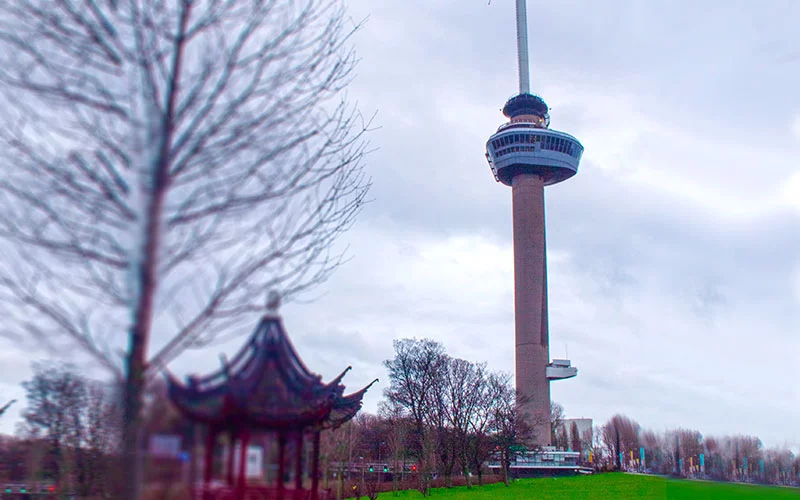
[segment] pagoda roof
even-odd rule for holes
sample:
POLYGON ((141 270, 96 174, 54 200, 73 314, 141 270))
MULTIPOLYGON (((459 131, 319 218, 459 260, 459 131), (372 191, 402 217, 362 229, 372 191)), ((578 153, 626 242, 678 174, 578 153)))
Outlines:
POLYGON ((360 409, 363 395, 372 384, 355 393, 345 396, 341 381, 351 367, 346 368, 338 377, 327 383, 322 383, 322 377, 310 371, 299 356, 287 335, 280 316, 265 315, 250 338, 229 363, 223 356, 221 369, 201 378, 193 376, 187 377, 187 384, 183 384, 170 374, 166 373, 169 397, 182 413, 192 420, 219 425, 238 424, 260 429, 334 428, 352 418, 360 409))

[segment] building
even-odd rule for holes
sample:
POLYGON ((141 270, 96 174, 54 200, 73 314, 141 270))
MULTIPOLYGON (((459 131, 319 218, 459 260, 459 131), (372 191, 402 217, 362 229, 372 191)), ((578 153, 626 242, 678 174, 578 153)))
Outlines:
MULTIPOLYGON (((536 452, 521 451, 514 454, 508 465, 509 476, 513 478, 525 478, 546 476, 571 475, 582 472, 591 472, 580 464, 580 452, 559 450, 551 446, 546 446, 536 452)), ((500 472, 502 464, 498 457, 494 457, 486 464, 490 470, 500 472)))
POLYGON ((526 416, 533 429, 533 444, 543 446, 551 445, 550 402, 550 381, 570 378, 577 375, 577 370, 568 359, 550 361, 548 319, 544 187, 561 182, 575 175, 584 149, 577 139, 568 134, 549 129, 550 119, 548 106, 542 98, 529 91, 526 0, 516 0, 519 73, 519 93, 506 102, 502 113, 510 120, 498 128, 488 141, 486 156, 496 181, 512 188, 515 295, 515 355, 516 389, 522 397, 519 403, 520 416, 526 416))

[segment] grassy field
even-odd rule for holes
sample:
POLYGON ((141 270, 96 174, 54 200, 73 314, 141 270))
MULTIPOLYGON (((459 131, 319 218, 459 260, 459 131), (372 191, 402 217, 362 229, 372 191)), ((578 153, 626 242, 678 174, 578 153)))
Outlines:
MULTIPOLYGON (((653 476, 633 475, 615 473, 585 476, 520 480, 506 488, 502 483, 478 487, 468 490, 464 487, 432 490, 431 500, 526 500, 530 499, 555 500, 586 500, 591 499, 616 500, 639 499, 697 499, 710 500, 761 499, 765 500, 800 499, 800 490, 787 488, 676 480, 653 476)), ((391 492, 381 494, 380 499, 418 500, 423 498, 417 491, 404 491, 397 497, 393 497, 391 492)))

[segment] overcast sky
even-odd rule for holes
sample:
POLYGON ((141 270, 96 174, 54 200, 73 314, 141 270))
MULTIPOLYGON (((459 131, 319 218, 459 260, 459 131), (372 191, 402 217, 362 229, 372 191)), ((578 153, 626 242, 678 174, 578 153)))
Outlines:
MULTIPOLYGON (((682 425, 709 434, 742 433, 759 435, 766 445, 800 445, 800 168, 796 159, 800 149, 800 38, 796 30, 800 3, 771 1, 758 8, 751 2, 528 1, 532 86, 551 106, 552 128, 574 134, 586 147, 578 176, 546 190, 547 210, 551 356, 561 357, 568 351, 579 377, 552 384, 552 394, 570 416, 592 417, 599 424, 618 411, 657 431, 682 425)), ((367 393, 365 409, 375 412, 387 379, 381 361, 392 356, 392 339, 423 336, 442 342, 450 354, 507 371, 513 371, 513 276, 510 189, 495 182, 484 157, 486 140, 504 120, 499 108, 517 89, 513 1, 503 0, 408 0, 400 2, 349 0, 352 18, 370 20, 354 40, 361 60, 357 78, 349 92, 365 112, 379 111, 368 168, 374 182, 372 199, 355 228, 341 239, 353 259, 305 302, 281 309, 290 335, 306 364, 329 379, 350 363, 353 368, 344 381, 354 391, 377 376, 382 382, 367 393)), ((30 376, 29 357, 0 346, 3 397, 22 397, 19 382, 30 376)), ((170 366, 179 375, 203 365, 216 370, 220 348, 188 354, 170 366)), ((0 432, 12 432, 22 403, 1 419, 0 432)), ((240 342, 223 346, 232 354, 240 342)))

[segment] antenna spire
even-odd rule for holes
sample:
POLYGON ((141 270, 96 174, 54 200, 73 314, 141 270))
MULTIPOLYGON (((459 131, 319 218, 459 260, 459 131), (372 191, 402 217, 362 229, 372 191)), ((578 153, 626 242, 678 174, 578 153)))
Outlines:
POLYGON ((516 8, 518 61, 519 75, 519 89, 520 93, 530 93, 529 61, 528 54, 527 16, 526 7, 526 0, 516 0, 516 8))

